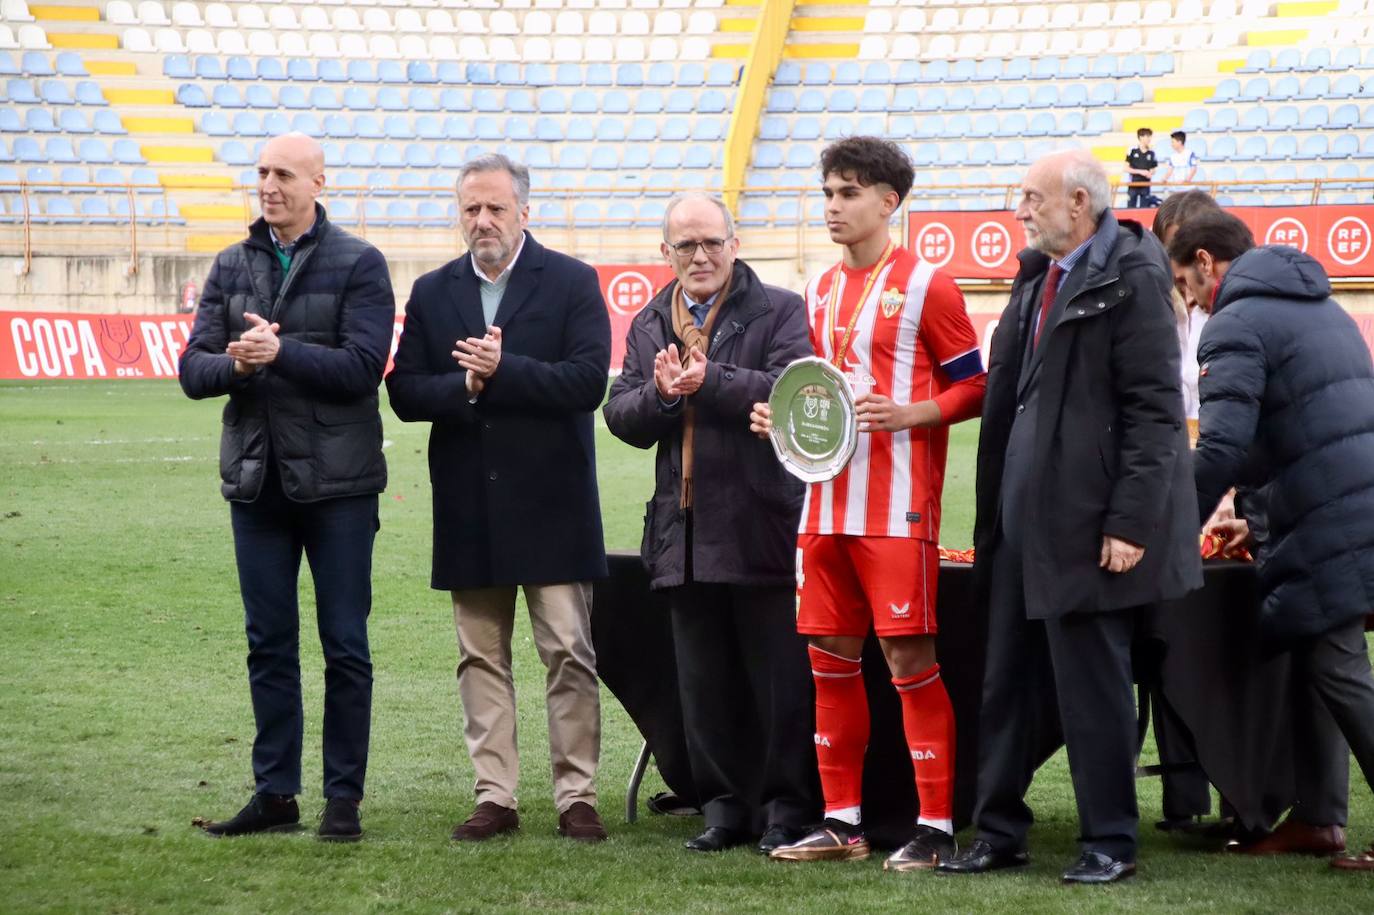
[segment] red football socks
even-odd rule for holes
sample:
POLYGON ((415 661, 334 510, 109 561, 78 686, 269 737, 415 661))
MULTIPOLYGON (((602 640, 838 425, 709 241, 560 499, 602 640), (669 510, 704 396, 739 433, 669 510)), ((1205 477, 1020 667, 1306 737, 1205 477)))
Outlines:
POLYGON ((808 648, 815 686, 816 723, 815 744, 826 815, 857 824, 862 795, 863 762, 869 736, 869 713, 860 659, 845 658, 812 646, 808 648))
POLYGON ((953 710, 937 664, 917 675, 892 679, 902 703, 904 730, 913 765, 922 821, 948 821, 952 816, 952 804, 955 740, 955 723, 953 710))

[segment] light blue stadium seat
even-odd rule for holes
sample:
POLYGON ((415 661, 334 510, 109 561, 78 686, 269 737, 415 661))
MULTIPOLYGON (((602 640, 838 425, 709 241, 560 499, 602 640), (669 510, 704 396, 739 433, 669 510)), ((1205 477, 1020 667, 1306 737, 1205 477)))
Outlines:
POLYGON ((795 111, 797 102, 795 93, 788 89, 771 89, 768 93, 765 111, 772 113, 785 113, 795 111))
POLYGON ((1328 167, 1325 163, 1319 162, 1314 162, 1303 166, 1299 173, 1300 179, 1305 182, 1320 181, 1325 181, 1328 177, 1328 167))
POLYGON ((1210 132, 1223 132, 1238 129, 1240 121, 1240 113, 1237 108, 1226 107, 1214 110, 1207 125, 1199 130, 1210 132))
POLYGON ((861 82, 867 85, 887 85, 893 81, 891 68, 887 62, 881 61, 872 61, 866 65, 862 73, 861 82))
POLYGON ((1098 79, 1113 79, 1119 75, 1119 64, 1117 56, 1113 54, 1102 54, 1092 60, 1089 68, 1088 75, 1098 79))
MULTIPOLYGON (((1366 136, 1357 155, 1361 158, 1374 158, 1374 133, 1366 136)), ((1366 177, 1374 177, 1374 173, 1371 173, 1370 169, 1366 169, 1366 177)), ((16 140, 16 156, 17 154, 17 142, 16 140)))
POLYGON ((888 110, 895 112, 910 112, 916 110, 920 96, 918 90, 911 86, 899 86, 895 88, 888 110))
POLYGON ((1031 77, 1032 65, 1030 58, 1025 56, 1020 56, 1009 59, 1002 64, 1000 73, 997 78, 1002 80, 1015 81, 1027 80, 1031 77))
POLYGON ((955 61, 951 66, 949 74, 945 81, 957 83, 968 82, 976 78, 977 70, 976 61, 970 58, 964 58, 955 61))
POLYGON ((815 140, 820 138, 821 128, 819 118, 805 116, 798 118, 793 122, 790 135, 792 140, 815 140))
POLYGON ((1326 128, 1330 121, 1330 112, 1327 106, 1323 104, 1319 104, 1308 107, 1301 114, 1300 127, 1305 130, 1318 130, 1326 128))
POLYGON ((1085 133, 1084 112, 1077 110, 1073 110, 1062 115, 1050 135, 1058 137, 1076 137, 1085 133))
POLYGON ((1258 135, 1246 137, 1240 147, 1239 154, 1240 158, 1253 161, 1265 158, 1268 154, 1268 145, 1266 137, 1258 135))
POLYGON ((1189 149, 1200 159, 1208 158, 1208 145, 1205 137, 1199 136, 1189 138, 1189 149))
POLYGON ((371 60, 353 59, 346 64, 347 81, 354 83, 376 83, 378 80, 376 70, 371 60))
POLYGON ((1012 165, 1024 167, 1026 160, 1026 147, 1024 142, 1020 140, 1012 140, 999 144, 998 152, 993 164, 1000 165, 1012 165))
POLYGON ((914 138, 923 140, 938 139, 947 134, 945 115, 935 114, 925 116, 915 119, 916 127, 914 138))
POLYGON ((641 145, 631 145, 624 148, 618 167, 623 170, 630 171, 649 169, 651 157, 648 147, 641 145))
POLYGON ((1359 154, 1359 137, 1353 134, 1339 134, 1333 140, 1325 158, 1349 158, 1359 154))
MULTIPOLYGON (((578 87, 584 85, 584 77, 581 65, 567 62, 558 64, 553 73, 551 85, 567 87, 578 87)), ((601 69, 597 71, 599 80, 604 76, 604 82, 588 82, 587 85, 597 85, 608 86, 612 84, 613 80, 610 70, 606 65, 600 64, 601 69)), ((549 82, 541 85, 549 85, 549 82)))
POLYGON ((480 115, 473 120, 473 130, 477 139, 482 140, 500 140, 503 136, 503 131, 496 117, 488 115, 480 115))
POLYGON ((788 124, 786 119, 779 116, 771 116, 765 115, 760 119, 759 140, 780 140, 788 137, 788 124))
POLYGON ((40 85, 40 97, 44 103, 59 105, 73 105, 76 101, 71 90, 66 83, 59 80, 44 80, 40 85))
POLYGON ((6 141, 0 138, 0 162, 15 161, 15 155, 6 141))
POLYGON ((1297 107, 1289 104, 1273 109, 1269 125, 1271 129, 1288 130, 1298 127, 1300 117, 1297 107))
POLYGON ((47 139, 44 149, 48 161, 55 163, 73 163, 79 160, 70 138, 63 136, 54 136, 47 139))
POLYGON ((272 109, 278 107, 277 103, 269 89, 265 86, 254 82, 246 87, 244 97, 246 105, 251 108, 262 109, 272 109))
POLYGON ((800 64, 793 60, 783 60, 779 64, 775 73, 773 82, 774 86, 795 86, 800 85, 802 76, 802 69, 800 64))
POLYGON ((812 86, 828 86, 832 81, 832 73, 829 65, 822 62, 811 62, 806 65, 803 72, 803 83, 812 86))
POLYGON ((234 132, 227 116, 222 112, 212 110, 204 113, 201 118, 200 125, 200 131, 210 136, 232 136, 234 132))
POLYGON ((1211 145, 1210 154, 1211 158, 1222 160, 1235 160, 1238 154, 1237 142, 1234 136, 1228 135, 1223 135, 1216 138, 1211 145))
POLYGON ((923 83, 941 83, 950 80, 950 66, 948 62, 941 59, 926 62, 919 75, 918 82, 923 83))
POLYGON ((1000 58, 987 58, 978 62, 975 78, 978 81, 994 81, 1002 78, 1004 64, 1000 58))
POLYGON ((24 128, 30 132, 55 133, 59 130, 52 114, 47 108, 30 108, 25 111, 24 128))
POLYGON ((1312 134, 1303 139, 1297 154, 1297 158, 1309 159, 1322 158, 1328 155, 1329 149, 1329 144, 1327 136, 1323 134, 1312 134))
POLYGON ((574 114, 594 114, 598 112, 598 105, 597 94, 590 90, 579 89, 572 92, 569 104, 569 111, 574 114))
MULTIPOLYGON (((1297 76, 1289 75, 1282 77, 1275 81, 1268 96, 1269 100, 1287 100, 1295 98, 1301 91, 1301 81, 1297 76)), ((1296 54, 1296 49, 1285 49, 1292 50, 1296 54)))
POLYGON ((342 108, 354 111, 369 111, 374 110, 374 103, 366 89, 358 86, 349 86, 342 92, 342 108))
POLYGON ((565 145, 559 149, 557 162, 560 169, 571 170, 585 170, 588 166, 588 155, 586 149, 579 145, 565 145))
MULTIPOLYGON (((827 98, 823 91, 816 89, 804 89, 798 97, 796 111, 801 112, 821 112, 827 110, 827 98)), ((839 103, 843 103, 846 95, 852 102, 854 93, 839 89, 835 94, 840 96, 839 103)), ((832 111, 853 110, 852 103, 848 108, 838 107, 831 109, 832 111)))
POLYGON ((708 142, 714 142, 723 140, 727 123, 721 118, 700 117, 692 124, 691 139, 695 141, 708 142))
POLYGON ((330 184, 335 188, 354 188, 367 185, 366 178, 358 172, 350 170, 340 170, 334 177, 330 184))
MULTIPOLYGON (((63 167, 59 174, 59 181, 66 185, 75 185, 91 183, 91 176, 89 168, 84 165, 69 165, 63 167)), ((79 189, 69 189, 75 192, 83 192, 79 189)))
MULTIPOLYGON (((473 110, 472 100, 464 90, 453 88, 445 88, 440 91, 439 104, 441 111, 450 112, 461 111, 465 112, 473 110)), ((501 110, 497 108, 492 110, 501 110)))
POLYGON ((942 86, 936 86, 922 92, 915 106, 915 111, 931 112, 945 110, 948 106, 949 96, 947 90, 942 86))
POLYGON ((596 122, 589 118, 579 118, 568 121, 566 139, 573 142, 591 141, 594 137, 596 122))
POLYGON ((1056 107, 1059 101, 1059 87, 1054 84, 1036 86, 1029 107, 1038 108, 1056 107))
POLYGON ((682 141, 688 139, 691 129, 691 123, 688 118, 680 116, 673 116, 664 119, 658 133, 658 138, 667 141, 682 141))
POLYGON ((392 200, 387 203, 383 223, 396 225, 414 222, 414 207, 409 201, 401 200, 392 200))
POLYGON ((564 139, 563 128, 557 119, 550 117, 537 117, 534 124, 535 140, 542 142, 558 142, 564 139))
MULTIPOLYGON (((308 107, 320 110, 339 110, 343 107, 333 88, 329 86, 316 86, 310 89, 308 107)), ((288 87, 284 87, 281 95, 285 96, 288 87)))
POLYGON ((25 170, 24 179, 27 183, 34 186, 36 190, 56 192, 60 189, 52 186, 54 181, 52 169, 47 166, 32 166, 25 170))
MULTIPOLYGON (((113 185, 121 185, 129 182, 129 178, 122 169, 110 166, 102 166, 94 170, 93 182, 98 184, 113 185)), ((83 153, 83 159, 90 161, 83 153)))
POLYGON ((17 76, 22 72, 19 65, 9 51, 0 51, 0 76, 8 77, 17 76))
POLYGON ((358 142, 349 142, 343 148, 344 163, 352 167, 370 167, 376 164, 376 158, 371 146, 358 142))
POLYGON ((388 139, 399 140, 409 140, 415 138, 415 130, 407 119, 401 115, 388 115, 380 126, 380 134, 388 139))
MULTIPOLYGON (((183 54, 170 54, 164 59, 163 68, 163 74, 169 78, 178 79, 189 79, 194 77, 194 70, 188 56, 183 54)), ((0 75, 5 75, 5 69, 0 65, 0 75)), ((0 63, 3 63, 4 56, 0 55, 0 63)))
POLYGON ((227 78, 235 80, 254 80, 256 76, 251 62, 244 56, 230 56, 225 63, 227 78))
POLYGON ((1327 69, 1336 70, 1347 70, 1360 66, 1360 48, 1352 46, 1348 46, 1338 49, 1332 63, 1327 69))
POLYGON ((738 85, 743 68, 737 63, 725 60, 712 61, 706 70, 705 84, 714 87, 726 87, 738 85))
POLYGON ((1282 160, 1294 157, 1298 151, 1298 143, 1295 137, 1290 134, 1275 137, 1272 141, 1269 149, 1264 158, 1268 160, 1282 160))
POLYGON ((651 166, 657 170, 671 170, 680 167, 682 162, 682 156, 680 148, 674 145, 660 145, 653 148, 651 166))
POLYGON ((663 95, 660 91, 653 89, 647 89, 639 92, 635 100, 635 113, 645 115, 661 113, 664 109, 663 95))
POLYGON ((1031 91, 1028 85, 1014 85, 1007 88, 1003 93, 1000 108, 1004 110, 1013 110, 1025 108, 1031 103, 1031 91))
POLYGON ((108 103, 101 89, 94 81, 83 80, 77 82, 74 87, 75 99, 76 103, 85 106, 107 107, 108 103))
POLYGON ((1030 76, 1031 80, 1045 80, 1058 78, 1060 74, 1060 58, 1047 56, 1036 59, 1030 76))
POLYGON ((911 84, 921 81, 921 68, 919 62, 912 60, 907 60, 899 63, 891 81, 898 84, 911 84))
POLYGON ((116 220, 107 197, 103 195, 82 197, 80 203, 80 214, 83 222, 90 224, 114 224, 116 220))
POLYGON ((441 110, 440 105, 433 92, 430 88, 423 86, 415 86, 408 91, 405 104, 408 110, 422 112, 436 112, 441 110))
POLYGON ((502 139, 509 141, 530 142, 535 139, 532 121, 525 117, 512 117, 505 119, 502 130, 502 139))
POLYGON ((1063 107, 1080 108, 1088 104, 1088 90, 1086 85, 1082 83, 1072 83, 1061 88, 1060 96, 1055 107, 1063 107))
POLYGON ((650 65, 644 77, 644 85, 659 88, 668 87, 675 84, 675 73, 673 64, 665 62, 657 62, 650 65))
POLYGON ((639 87, 644 85, 644 75, 642 65, 637 63, 622 63, 616 67, 615 84, 624 87, 639 87))
POLYGON ((1189 134, 1207 130, 1210 115, 1206 109, 1191 109, 1185 113, 1180 129, 1189 134))
POLYGON ((1295 97, 1295 100, 1308 100, 1325 99, 1331 95, 1331 82, 1329 77, 1323 74, 1308 77, 1301 90, 1295 97))
POLYGON ((1369 78, 1364 84, 1362 89, 1357 93, 1356 97, 1361 99, 1374 98, 1374 78, 1369 78))
POLYGON ((404 164, 410 168, 432 168, 437 164, 432 148, 428 144, 412 142, 405 145, 403 153, 404 164))
POLYGON ((58 113, 58 125, 64 133, 92 133, 91 125, 85 119, 85 115, 76 109, 64 109, 58 113))
POLYGON ((208 55, 200 55, 194 60, 195 78, 210 80, 222 80, 228 77, 218 56, 208 55))
POLYGON ((283 112, 276 111, 265 113, 262 117, 262 125, 266 136, 276 136, 288 132, 292 129, 290 120, 283 112))
MULTIPOLYGON (((376 97, 376 108, 388 111, 406 111, 408 106, 405 97, 399 88, 391 85, 385 85, 378 89, 376 97)), ((357 89, 362 95, 366 99, 366 90, 357 89)), ((428 91, 423 89, 415 91, 428 91)))
POLYGON ((287 61, 286 70, 287 79, 294 82, 309 82, 318 78, 310 60, 299 58, 292 58, 287 61))
MULTIPOLYGON (((349 71, 345 69, 345 62, 338 59, 330 58, 318 61, 315 79, 319 81, 331 83, 346 83, 352 81, 349 71)), ((362 76, 371 76, 368 71, 364 70, 358 73, 362 76)), ((370 79, 361 80, 370 83, 375 80, 370 79)))
POLYGON ((1024 132, 1024 136, 1031 137, 1043 137, 1052 134, 1056 125, 1056 120, 1054 114, 1050 112, 1037 112, 1030 120, 1028 127, 1024 132))
POLYGON ((1143 75, 1150 77, 1168 75, 1174 72, 1176 65, 1174 54, 1170 52, 1162 52, 1151 57, 1148 65, 1143 75))
POLYGON ((1070 55, 1063 60, 1060 67, 1059 78, 1064 79, 1082 79, 1088 75, 1090 65, 1087 57, 1080 55, 1070 55))
POLYGON ((701 114, 718 114, 726 111, 729 105, 729 97, 722 91, 715 89, 708 89, 700 94, 697 100, 696 109, 701 114))
POLYGON ((968 153, 967 162, 971 165, 989 165, 997 158, 997 151, 996 144, 988 141, 981 141, 973 144, 968 153))
POLYGON ((101 109, 94 112, 92 118, 92 125, 95 132, 103 134, 122 135, 128 134, 119 117, 114 111, 107 109, 101 109))
POLYGON ((978 89, 972 103, 972 108, 976 110, 988 110, 1000 107, 1002 92, 997 86, 987 86, 978 89))
POLYGON ((1275 55, 1269 67, 1270 72, 1287 72, 1297 69, 1301 64, 1301 52, 1296 48, 1284 48, 1275 55))
POLYGON ((1244 65, 1238 68, 1234 72, 1248 74, 1268 71, 1271 60, 1271 52, 1266 48, 1252 49, 1247 55, 1244 65))
MULTIPOLYGON (((471 95, 471 110, 482 112, 499 112, 505 110, 505 107, 495 91, 483 88, 474 90, 471 95)), ((450 109, 448 102, 451 93, 457 93, 461 90, 446 89, 441 96, 441 102, 446 109, 450 109)))
POLYGON ((26 79, 9 79, 6 86, 6 94, 10 101, 23 104, 35 104, 41 101, 35 92, 33 81, 26 79))
POLYGON ((328 114, 323 121, 323 128, 325 136, 338 139, 350 139, 358 136, 356 120, 340 114, 328 114))
POLYGON ((427 62, 421 61, 410 61, 406 66, 403 81, 419 85, 429 85, 438 83, 438 79, 433 70, 427 62))
POLYGON ((1341 162, 1331 168, 1330 176, 1330 180, 1335 181, 1347 181, 1359 178, 1359 169, 1358 165, 1352 162, 1341 162))
POLYGON ((612 201, 606 209, 605 224, 616 226, 629 226, 635 219, 635 210, 633 204, 623 201, 612 201))
POLYGON ((1115 104, 1116 94, 1116 85, 1112 82, 1100 82, 1093 85, 1088 96, 1087 104, 1093 106, 1107 106, 1115 104))
POLYGON ((56 223, 72 223, 80 221, 75 205, 72 201, 64 197, 56 196, 34 198, 42 201, 39 208, 45 221, 56 223))
POLYGON ((280 59, 269 57, 265 57, 258 60, 256 66, 256 78, 260 80, 273 81, 285 81, 288 77, 280 59))
POLYGON ((986 138, 996 135, 999 124, 998 116, 990 113, 983 113, 974 118, 967 136, 974 138, 986 138))
POLYGON ((1339 76, 1331 86, 1327 96, 1331 98, 1352 98, 1358 96, 1362 85, 1361 74, 1350 73, 1339 76))
MULTIPOLYGON (((859 111, 868 112, 886 111, 888 107, 888 93, 884 88, 870 87, 862 90, 857 106, 859 111)), ((831 104, 833 105, 835 100, 832 94, 831 104)))
POLYGON ((406 70, 398 60, 382 60, 377 63, 377 81, 386 84, 405 84, 409 82, 406 70))
POLYGON ((1267 77, 1256 77, 1246 82, 1238 98, 1242 101, 1261 101, 1270 97, 1270 83, 1267 77))
POLYGON ((857 61, 847 60, 837 63, 831 82, 835 85, 858 85, 862 80, 862 70, 857 61))
POLYGON ((938 144, 926 142, 917 144, 910 151, 911 158, 914 165, 919 168, 933 166, 939 161, 940 149, 938 144))
POLYGON ((939 138, 959 139, 967 136, 971 129, 971 116, 965 113, 949 114, 939 138))
POLYGON ((1349 129, 1355 127, 1359 122, 1359 113, 1358 106, 1352 103, 1346 103, 1334 108, 1327 126, 1333 129, 1349 129))
POLYGON ((711 168, 714 164, 714 158, 711 148, 701 145, 690 145, 684 152, 683 167, 689 169, 711 168))
POLYGON ((391 143, 381 143, 375 148, 376 161, 379 166, 390 168, 404 167, 404 158, 399 148, 391 143))
POLYGON ((784 153, 781 146, 774 144, 759 144, 754 147, 752 161, 752 167, 756 169, 770 169, 779 168, 783 165, 784 153))
POLYGON ((1234 101, 1239 98, 1241 89, 1239 80, 1232 78, 1227 78, 1219 82, 1213 95, 1206 102, 1211 103, 1217 103, 1234 101))
POLYGON ((1256 130, 1267 129, 1269 125, 1269 110, 1261 105, 1245 110, 1241 118, 1241 126, 1247 130, 1256 130))
POLYGON ((790 169, 809 169, 814 167, 818 160, 818 151, 812 144, 796 143, 788 147, 785 160, 786 167, 790 169))
POLYGON ((855 135, 854 123, 852 119, 847 117, 831 117, 826 120, 824 128, 824 137, 828 140, 834 140, 855 135))
POLYGON ((15 138, 13 145, 13 157, 16 161, 25 162, 41 162, 46 161, 41 145, 32 137, 22 136, 15 138))
POLYGON ((1022 112, 1013 112, 1002 117, 995 136, 999 138, 1019 137, 1024 135, 1029 127, 1028 116, 1022 112))
POLYGON ((19 113, 19 109, 13 108, 0 108, 0 132, 22 132, 26 129, 24 125, 24 120, 19 113))

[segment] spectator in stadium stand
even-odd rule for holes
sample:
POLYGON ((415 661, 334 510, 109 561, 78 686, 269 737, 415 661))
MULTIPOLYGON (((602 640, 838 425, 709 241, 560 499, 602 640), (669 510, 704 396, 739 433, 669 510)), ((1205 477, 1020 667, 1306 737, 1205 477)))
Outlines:
MULTIPOLYGON (((955 281, 891 239, 890 221, 911 188, 914 168, 899 146, 873 137, 852 137, 830 145, 821 154, 826 223, 831 239, 841 246, 841 262, 808 282, 805 297, 814 351, 844 372, 856 397, 860 441, 853 457, 835 480, 808 485, 797 547, 799 601, 796 628, 808 637, 816 700, 815 751, 826 809, 822 826, 798 841, 772 850, 773 860, 799 861, 861 859, 871 853, 861 818, 863 769, 870 719, 861 664, 862 643, 871 628, 876 632, 898 693, 920 809, 911 840, 885 861, 885 870, 927 870, 956 851, 951 818, 956 724, 935 651, 940 503, 950 425, 979 415, 985 380, 979 343, 955 281)), ((765 436, 772 427, 769 406, 759 402, 751 415, 751 430, 765 436)))
POLYGON ((538 655, 548 670, 546 696, 550 753, 560 835, 585 842, 605 839, 594 784, 600 749, 599 697, 590 627, 591 580, 607 575, 595 467, 593 415, 605 395, 610 355, 610 321, 594 268, 539 244, 527 230, 530 172, 499 154, 469 160, 460 170, 457 187, 460 227, 470 252, 416 280, 406 308, 405 323, 387 385, 393 409, 402 421, 430 421, 429 458, 434 524, 431 587, 450 592, 460 653, 457 676, 465 723, 464 735, 476 775, 476 808, 452 833, 454 841, 478 841, 518 829, 516 713, 511 657, 517 587, 523 587, 538 655))
POLYGON ((256 164, 261 217, 250 228, 248 238, 220 252, 212 265, 180 365, 180 384, 195 399, 227 395, 220 453, 221 490, 229 504, 249 649, 247 663, 256 730, 252 754, 256 793, 246 807, 230 820, 202 824, 209 835, 222 836, 293 829, 298 825, 303 718, 299 663, 298 572, 303 552, 314 579, 317 625, 325 662, 323 753, 325 806, 317 832, 323 840, 356 840, 362 836, 359 813, 368 758, 372 681, 367 622, 371 606, 371 557, 378 520, 378 497, 387 480, 377 393, 393 336, 395 302, 386 261, 376 248, 331 223, 316 199, 324 185, 324 153, 315 139, 291 133, 267 141, 256 164))
POLYGON ((691 774, 705 814, 705 831, 685 844, 692 851, 716 851, 742 844, 761 831, 760 852, 799 840, 820 809, 812 745, 811 686, 804 639, 795 631, 796 533, 805 486, 781 467, 769 444, 750 434, 743 422, 753 403, 766 398, 783 367, 812 353, 802 300, 794 293, 764 283, 742 259, 730 212, 718 198, 694 194, 671 199, 666 208, 661 253, 678 276, 635 316, 627 335, 625 361, 602 412, 613 435, 639 448, 657 447, 655 490, 646 510, 642 554, 652 588, 667 590, 691 774))
POLYGON ((1135 873, 1138 817, 1135 790, 1136 715, 1129 655, 1139 607, 1183 595, 1202 584, 1196 510, 1179 385, 1180 359, 1167 259, 1157 239, 1135 222, 1117 220, 1109 206, 1110 189, 1104 167, 1085 151, 1074 150, 1043 157, 1028 170, 1016 214, 1028 239, 1005 311, 993 335, 978 455, 975 581, 989 611, 973 843, 937 869, 946 873, 977 873, 1024 865, 1032 816, 1024 797, 1033 776, 1034 749, 1045 735, 1034 733, 1032 684, 1053 678, 1079 815, 1081 856, 1061 877, 1067 883, 1111 883, 1135 873))
POLYGON ((1192 183, 1197 173, 1199 166, 1198 156, 1186 147, 1187 136, 1184 131, 1178 130, 1171 133, 1171 152, 1168 163, 1168 171, 1164 176, 1162 183, 1166 184, 1185 185, 1192 183))
POLYGON ((1130 150, 1126 156, 1127 172, 1130 184, 1128 191, 1127 208, 1141 208, 1154 205, 1158 202, 1151 194, 1150 182, 1158 164, 1155 153, 1151 146, 1153 131, 1147 127, 1140 127, 1137 132, 1137 146, 1130 150))
MULTIPOLYGON (((1198 505, 1207 513, 1233 485, 1250 484, 1237 495, 1234 519, 1215 522, 1210 529, 1226 536, 1228 549, 1252 543, 1261 588, 1260 633, 1275 651, 1287 650, 1293 668, 1294 744, 1329 742, 1334 728, 1343 735, 1367 779, 1374 786, 1374 683, 1364 638, 1365 618, 1374 602, 1374 365, 1356 324, 1332 297, 1330 281, 1318 261, 1290 246, 1255 247, 1249 229, 1234 215, 1205 212, 1181 226, 1168 247, 1175 274, 1211 315, 1200 340, 1202 419, 1195 463, 1198 505), (1312 714, 1310 695, 1316 693, 1330 715, 1312 714)), ((1323 773, 1298 773, 1298 803, 1274 833, 1238 850, 1262 854, 1283 852, 1333 855, 1345 850, 1343 793, 1336 784, 1312 782, 1323 773)), ((1334 858, 1334 868, 1374 872, 1373 847, 1355 856, 1334 858)))

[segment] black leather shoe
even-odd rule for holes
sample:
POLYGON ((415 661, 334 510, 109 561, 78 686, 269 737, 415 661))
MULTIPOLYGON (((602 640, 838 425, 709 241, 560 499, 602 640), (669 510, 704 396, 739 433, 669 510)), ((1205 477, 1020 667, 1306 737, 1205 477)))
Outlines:
POLYGON ((1062 881, 1067 884, 1077 883, 1082 884, 1107 884, 1133 876, 1136 871, 1135 862, 1115 859, 1103 853, 1084 851, 1075 865, 1063 873, 1062 881))
POLYGON ((976 839, 967 847, 948 859, 940 860, 934 869, 939 874, 978 874, 997 870, 1024 866, 1029 863, 1029 856, 1025 851, 1014 852, 997 849, 985 840, 976 839))
POLYGON ((353 842, 361 839, 362 835, 358 801, 338 797, 327 799, 325 807, 321 814, 317 837, 326 841, 353 842))
POLYGON ((688 850, 702 852, 717 852, 743 844, 748 841, 746 834, 724 827, 712 826, 706 828, 703 833, 687 841, 684 847, 688 850))
POLYGON ((210 822, 197 818, 192 824, 201 827, 209 836, 220 837, 246 835, 255 833, 293 831, 299 827, 299 809, 294 797, 260 794, 255 794, 247 805, 232 818, 226 821, 210 822))
POLYGON ((802 828, 797 828, 780 825, 772 825, 764 833, 757 846, 757 851, 761 854, 767 855, 780 846, 791 844, 798 841, 806 835, 806 830, 802 828))

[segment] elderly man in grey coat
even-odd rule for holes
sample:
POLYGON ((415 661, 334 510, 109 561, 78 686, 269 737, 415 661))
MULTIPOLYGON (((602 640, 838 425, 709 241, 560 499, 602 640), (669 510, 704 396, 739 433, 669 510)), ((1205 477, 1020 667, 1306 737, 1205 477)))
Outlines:
POLYGON ((642 554, 654 588, 668 591, 687 744, 695 786, 703 804, 706 829, 685 846, 692 851, 716 851, 741 844, 762 832, 761 853, 795 840, 818 812, 812 736, 811 691, 805 644, 795 629, 795 542, 804 486, 784 472, 767 443, 750 434, 747 419, 752 403, 766 399, 777 376, 789 362, 812 353, 802 301, 796 294, 765 284, 737 255, 739 244, 728 209, 716 198, 687 194, 667 206, 661 252, 677 276, 635 317, 628 334, 625 362, 603 411, 612 434, 639 448, 656 447, 656 486, 646 509, 642 554))

